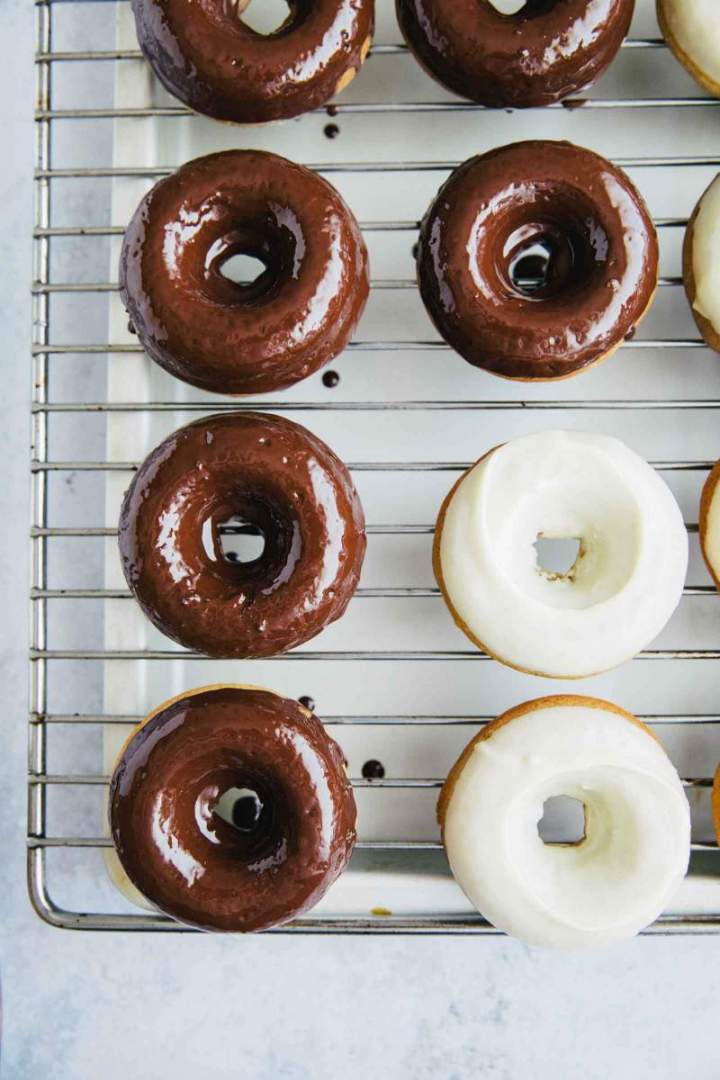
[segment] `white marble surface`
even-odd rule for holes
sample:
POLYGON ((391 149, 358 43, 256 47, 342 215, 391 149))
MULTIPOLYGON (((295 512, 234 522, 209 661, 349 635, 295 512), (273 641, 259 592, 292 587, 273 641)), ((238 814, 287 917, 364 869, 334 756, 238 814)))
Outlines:
POLYGON ((599 955, 568 958, 529 950, 505 939, 298 939, 263 937, 235 940, 200 937, 77 934, 49 929, 31 912, 24 885, 27 542, 30 251, 32 135, 32 3, 28 0, 3 0, 0 10, 3 50, 0 102, 4 151, 0 182, 3 210, 0 270, 4 419, 0 434, 5 473, 0 496, 4 557, 0 562, 0 595, 4 596, 0 661, 4 702, 0 759, 4 797, 0 805, 0 951, 4 1004, 2 1077, 26 1080, 112 1080, 235 1076, 263 1080, 333 1080, 337 1077, 446 1078, 667 1078, 720 1075, 715 1019, 720 988, 720 939, 642 939, 599 955))

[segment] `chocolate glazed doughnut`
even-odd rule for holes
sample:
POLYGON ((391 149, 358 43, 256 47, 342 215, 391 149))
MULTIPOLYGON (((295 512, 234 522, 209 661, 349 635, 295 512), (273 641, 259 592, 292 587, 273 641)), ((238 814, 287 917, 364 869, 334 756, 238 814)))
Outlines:
POLYGON ((609 356, 643 317, 651 302, 657 285, 658 245, 653 223, 639 194, 623 171, 595 153, 564 142, 526 141, 493 150, 462 164, 444 184, 421 225, 417 262, 419 285, 425 305, 441 335, 467 362, 504 377, 523 380, 564 378, 609 356))
POLYGON ((256 151, 228 151, 194 160, 157 184, 141 202, 126 231, 120 262, 120 292, 131 321, 148 355, 173 375, 202 389, 229 394, 261 393, 287 387, 322 367, 345 348, 365 307, 369 286, 366 248, 354 217, 333 187, 311 171, 272 154, 256 151), (254 256, 266 267, 254 282, 239 285, 222 275, 223 264, 238 253, 254 256))
POLYGON ((195 111, 221 120, 251 123, 289 118, 321 106, 351 82, 368 54, 374 26, 374 0, 288 0, 289 16, 273 33, 260 34, 241 20, 250 0, 132 0, 139 46, 166 90, 195 111))
POLYGON ((320 439, 292 421, 272 415, 225 413, 196 421, 172 434, 149 455, 136 474, 125 497, 119 523, 119 547, 126 580, 149 619, 169 637, 187 647, 215 657, 262 657, 284 652, 308 640, 342 614, 356 589, 366 546, 363 511, 347 468, 320 439), (227 524, 254 528, 264 539, 264 551, 250 562, 230 561, 223 554, 219 526, 227 524))
POLYGON ((355 841, 356 809, 341 750, 314 716, 296 702, 258 688, 227 685, 199 688, 164 703, 136 729, 121 754, 111 780, 109 802, 111 831, 118 857, 130 880, 153 905, 179 921, 207 930, 254 931, 285 923, 313 907, 346 866, 355 841), (230 796, 230 806, 221 817, 223 795, 230 796))
POLYGON ((546 106, 586 87, 602 73, 615 56, 630 25, 635 0, 527 0, 521 10, 511 15, 501 13, 487 0, 396 0, 397 17, 408 45, 427 72, 447 88, 475 102, 492 107, 517 107, 546 106))

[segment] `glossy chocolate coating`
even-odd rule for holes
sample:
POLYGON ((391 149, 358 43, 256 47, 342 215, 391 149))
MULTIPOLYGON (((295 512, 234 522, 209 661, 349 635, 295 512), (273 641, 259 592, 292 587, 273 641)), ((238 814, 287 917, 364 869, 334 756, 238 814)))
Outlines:
POLYGON ((249 123, 286 119, 323 105, 359 71, 371 43, 374 21, 374 0, 288 0, 289 16, 280 28, 269 34, 258 33, 241 20, 249 0, 132 0, 138 39, 142 51, 165 88, 194 111, 222 120, 249 123))
POLYGON ((422 223, 417 263, 422 298, 442 337, 470 363, 504 377, 520 379, 552 379, 565 377, 604 357, 625 338, 649 306, 657 284, 658 246, 654 227, 640 195, 622 171, 595 153, 563 142, 530 141, 509 145, 464 162, 444 184, 422 223), (533 265, 538 247, 548 252, 547 274, 539 287, 523 288, 513 270, 528 256, 533 265))
POLYGON ((190 162, 156 185, 141 202, 126 231, 120 262, 120 293, 143 347, 158 364, 180 379, 212 392, 235 394, 261 393, 287 387, 322 367, 344 350, 364 309, 369 290, 367 253, 357 222, 333 186, 309 170, 270 153, 238 150, 214 154, 190 162), (258 258, 266 267, 254 283, 238 284, 223 276, 220 269, 229 258, 240 253, 258 258))
POLYGON ((340 748, 327 734, 319 721, 297 703, 261 689, 228 686, 203 688, 166 703, 136 731, 120 756, 110 786, 110 823, 117 854, 130 880, 157 908, 185 923, 208 930, 247 931, 264 929, 287 922, 313 907, 347 865, 355 840, 356 807, 340 748), (256 813, 240 815, 234 827, 213 811, 221 796, 234 788, 255 793, 256 813))
POLYGON ((396 0, 398 22, 409 46, 428 73, 452 91, 475 102, 492 107, 527 107, 548 105, 588 86, 604 71, 617 52, 630 25, 635 0, 527 0, 526 6, 514 15, 503 15, 487 0, 396 0))
POLYGON ((119 525, 119 546, 125 578, 148 617, 164 634, 187 647, 215 657, 262 657, 284 652, 308 640, 342 615, 357 586, 366 545, 362 507, 347 468, 320 439, 292 421, 272 415, 225 413, 197 421, 173 433, 149 455, 137 472, 124 499, 119 525), (258 527, 266 543, 261 555, 249 562, 229 561, 223 554, 218 527, 234 518, 258 527))

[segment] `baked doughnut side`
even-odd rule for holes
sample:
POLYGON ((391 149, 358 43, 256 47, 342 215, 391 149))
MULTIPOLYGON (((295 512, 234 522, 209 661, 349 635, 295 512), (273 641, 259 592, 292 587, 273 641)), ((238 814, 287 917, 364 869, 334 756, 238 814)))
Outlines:
MULTIPOLYGON (((668 45, 678 61, 699 84, 715 96, 720 96, 720 78, 704 69, 691 53, 688 45, 681 43, 680 39, 674 29, 674 22, 675 14, 679 9, 675 0, 656 0, 656 11, 660 30, 668 45)), ((710 29, 709 36, 709 41, 718 41, 710 29)), ((682 4, 692 5, 695 0, 681 0, 682 4)), ((720 47, 717 54, 720 56, 720 47)))
POLYGON ((695 273, 695 244, 696 230, 703 206, 703 199, 719 182, 717 177, 706 190, 694 209, 687 226, 684 239, 682 256, 683 262, 683 280, 686 293, 693 317, 700 332, 707 345, 715 351, 720 353, 720 333, 712 321, 697 308, 698 286, 695 273))
POLYGON ((699 534, 701 551, 708 570, 717 588, 720 589, 720 551, 717 547, 719 537, 717 531, 718 526, 714 523, 714 519, 720 512, 720 508, 717 504, 718 490, 718 484, 720 480, 720 461, 713 468, 709 474, 702 489, 699 516, 699 534))

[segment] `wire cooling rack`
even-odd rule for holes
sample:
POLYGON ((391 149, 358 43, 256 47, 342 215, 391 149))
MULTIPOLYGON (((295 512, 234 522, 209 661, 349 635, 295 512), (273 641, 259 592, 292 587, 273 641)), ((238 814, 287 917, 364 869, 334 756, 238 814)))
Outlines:
POLYGON ((37 0, 37 132, 33 374, 32 620, 28 851, 29 892, 38 914, 53 925, 74 929, 181 930, 172 920, 130 904, 106 874, 104 737, 141 719, 143 712, 182 688, 218 680, 260 682, 297 697, 312 689, 321 716, 346 749, 360 810, 359 851, 347 875, 349 902, 329 903, 282 931, 450 933, 495 932, 464 903, 449 876, 431 810, 449 764, 478 727, 507 706, 557 689, 558 684, 510 673, 471 648, 451 625, 428 569, 435 511, 455 475, 490 446, 521 432, 559 424, 620 434, 662 471, 682 505, 692 540, 690 580, 678 613, 657 644, 617 672, 572 688, 619 702, 656 727, 685 778, 693 812, 692 870, 682 900, 650 932, 701 932, 720 927, 720 879, 708 808, 710 778, 720 751, 720 708, 716 689, 720 657, 720 607, 696 549, 699 488, 719 449, 714 431, 720 400, 718 363, 697 336, 684 300, 679 255, 687 215, 720 164, 720 146, 709 135, 719 101, 707 98, 682 72, 658 37, 650 2, 639 3, 633 29, 611 71, 589 97, 539 111, 496 113, 452 98, 424 76, 402 45, 387 0, 379 0, 377 44, 359 78, 337 104, 288 125, 240 130, 194 118, 153 84, 138 52, 115 27, 129 24, 126 0, 37 0), (278 150, 331 177, 356 211, 370 248, 374 277, 368 316, 337 366, 341 385, 319 375, 282 395, 241 404, 187 389, 150 366, 129 334, 118 333, 117 283, 108 272, 126 219, 112 220, 119 184, 138 194, 190 156, 229 145, 257 145, 278 150), (257 408, 297 414, 349 461, 366 506, 370 543, 363 583, 344 620, 300 651, 251 665, 213 661, 177 648, 146 627, 116 575, 113 508, 103 513, 108 485, 121 492, 138 461, 166 432, 202 412, 257 408), (435 336, 422 310, 412 273, 412 245, 422 211, 448 171, 475 150, 529 136, 570 138, 602 152, 629 170, 647 197, 660 234, 663 266, 658 299, 645 327, 605 366, 565 383, 517 387, 468 368, 435 336), (129 69, 138 77, 138 96, 117 94, 129 69), (117 164, 117 140, 130 148, 131 163, 117 164))

